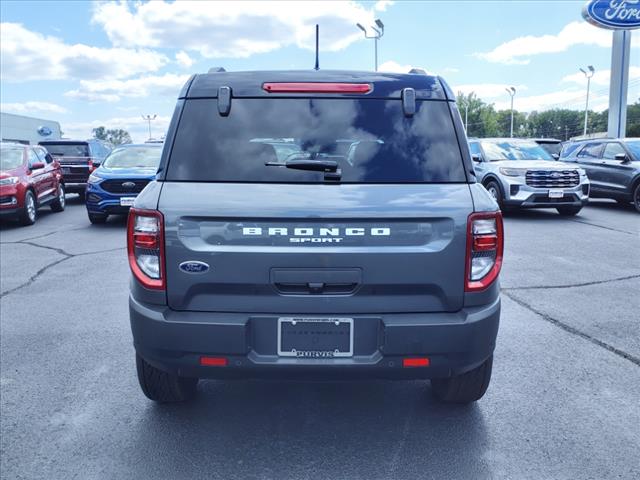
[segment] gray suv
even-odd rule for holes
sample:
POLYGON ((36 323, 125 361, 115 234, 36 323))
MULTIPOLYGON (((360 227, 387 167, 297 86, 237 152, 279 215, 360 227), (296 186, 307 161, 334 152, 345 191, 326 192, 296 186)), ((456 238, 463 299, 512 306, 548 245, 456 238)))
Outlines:
POLYGON ((147 398, 161 402, 182 401, 193 397, 199 378, 352 378, 431 379, 433 393, 444 402, 468 403, 483 397, 489 383, 500 314, 499 276, 503 252, 503 224, 498 205, 476 180, 454 94, 441 78, 422 74, 392 74, 332 71, 210 73, 193 76, 183 87, 167 134, 157 178, 137 198, 128 220, 128 254, 131 271, 130 318, 136 352, 139 383, 147 398))
POLYGON ((556 208, 561 215, 576 215, 588 201, 589 193, 589 181, 584 170, 575 165, 557 161, 544 149, 533 140, 506 138, 469 139, 469 144, 478 179, 498 202, 503 209, 512 208, 556 208))

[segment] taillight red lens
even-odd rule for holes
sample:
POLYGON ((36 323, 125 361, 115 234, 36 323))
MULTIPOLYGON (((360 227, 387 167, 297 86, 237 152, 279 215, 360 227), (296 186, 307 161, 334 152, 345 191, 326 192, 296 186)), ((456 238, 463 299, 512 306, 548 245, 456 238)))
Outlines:
POLYGON ((471 292, 482 291, 490 286, 497 278, 500 272, 503 258, 503 246, 504 242, 503 225, 501 212, 485 212, 472 214, 468 217, 467 228, 467 244, 465 278, 465 292, 471 292))
POLYGON ((131 208, 129 212, 127 234, 128 257, 131 270, 135 278, 146 288, 158 290, 165 290, 165 262, 163 217, 161 213, 155 210, 147 210, 131 208))
POLYGON ((330 83, 308 82, 291 82, 283 83, 269 82, 263 84, 263 89, 268 92, 273 93, 354 93, 365 94, 371 91, 371 85, 359 83, 330 83))
POLYGON ((97 167, 94 166, 93 161, 91 158, 88 161, 89 174, 96 170, 97 167))

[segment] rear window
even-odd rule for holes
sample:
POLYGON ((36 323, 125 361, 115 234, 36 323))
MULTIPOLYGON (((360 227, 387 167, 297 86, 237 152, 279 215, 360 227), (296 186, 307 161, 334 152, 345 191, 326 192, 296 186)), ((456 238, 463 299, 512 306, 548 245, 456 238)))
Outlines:
POLYGON ((84 143, 43 143, 39 144, 46 148, 51 155, 55 157, 86 157, 90 156, 88 144, 84 143))
POLYGON ((219 116, 216 99, 192 99, 185 102, 168 165, 166 180, 172 181, 311 183, 325 182, 322 172, 284 168, 284 162, 296 160, 324 160, 337 162, 342 174, 340 183, 437 183, 466 182, 464 166, 447 103, 439 101, 418 101, 414 117, 405 117, 399 100, 363 99, 234 99, 229 116, 219 116))

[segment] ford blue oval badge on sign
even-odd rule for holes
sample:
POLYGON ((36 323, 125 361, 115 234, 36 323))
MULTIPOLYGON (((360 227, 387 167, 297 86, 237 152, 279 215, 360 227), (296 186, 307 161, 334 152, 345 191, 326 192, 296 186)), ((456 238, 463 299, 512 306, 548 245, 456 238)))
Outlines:
POLYGON ((183 272, 193 274, 199 274, 204 273, 209 270, 209 265, 203 262, 197 261, 185 261, 180 264, 179 267, 183 272))
POLYGON ((37 129, 37 133, 41 136, 49 136, 53 133, 51 129, 47 126, 41 126, 37 129))
POLYGON ((590 0, 583 8, 582 13, 583 17, 590 23, 601 28, 629 30, 640 28, 640 0, 590 0))

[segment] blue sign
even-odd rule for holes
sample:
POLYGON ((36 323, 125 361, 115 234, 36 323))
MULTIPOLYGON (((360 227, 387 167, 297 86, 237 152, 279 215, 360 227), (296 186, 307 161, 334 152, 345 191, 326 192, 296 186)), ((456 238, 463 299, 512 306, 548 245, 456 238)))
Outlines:
POLYGON ((640 28, 640 0, 590 0, 583 8, 582 13, 583 17, 590 23, 601 28, 627 30, 640 28))
POLYGON ((41 136, 49 136, 53 133, 51 129, 49 127, 45 126, 41 126, 37 129, 37 133, 41 136))

